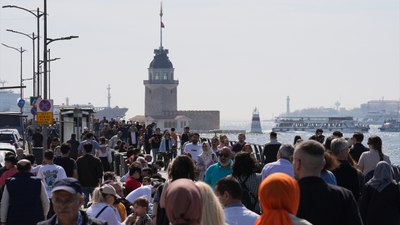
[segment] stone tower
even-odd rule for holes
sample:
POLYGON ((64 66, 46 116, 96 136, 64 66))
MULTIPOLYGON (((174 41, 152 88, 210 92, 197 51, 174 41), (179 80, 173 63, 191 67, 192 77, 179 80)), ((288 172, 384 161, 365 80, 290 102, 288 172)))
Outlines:
POLYGON ((166 114, 165 112, 177 112, 177 88, 179 81, 174 79, 174 69, 172 64, 168 56, 168 49, 164 49, 162 43, 162 30, 164 27, 162 20, 163 12, 161 6, 160 15, 160 47, 154 50, 154 57, 148 69, 148 80, 144 80, 145 90, 145 117, 149 116, 154 117, 162 116, 166 114))

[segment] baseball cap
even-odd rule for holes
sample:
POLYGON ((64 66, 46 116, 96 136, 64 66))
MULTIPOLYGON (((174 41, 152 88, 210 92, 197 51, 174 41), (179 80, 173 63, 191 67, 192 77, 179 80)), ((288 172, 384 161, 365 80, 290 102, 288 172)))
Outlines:
POLYGON ((107 194, 115 196, 117 198, 121 198, 116 192, 115 188, 109 184, 103 184, 105 185, 101 186, 100 191, 103 194, 107 194))
POLYGON ((52 193, 53 193, 60 190, 66 191, 72 194, 78 194, 76 193, 82 194, 82 190, 81 185, 77 179, 73 178, 64 178, 66 179, 62 179, 55 182, 53 186, 52 193))

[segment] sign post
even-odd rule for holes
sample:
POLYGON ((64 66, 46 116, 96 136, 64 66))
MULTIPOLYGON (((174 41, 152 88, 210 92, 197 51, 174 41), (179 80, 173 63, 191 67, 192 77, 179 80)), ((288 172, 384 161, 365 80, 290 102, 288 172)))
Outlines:
POLYGON ((53 123, 53 112, 37 112, 37 123, 43 125, 48 125, 53 123))
MULTIPOLYGON (((35 106, 36 112, 37 124, 44 125, 51 125, 53 122, 53 100, 42 99, 38 99, 36 102, 36 108, 35 106)), ((31 111, 35 111, 34 109, 31 111)))

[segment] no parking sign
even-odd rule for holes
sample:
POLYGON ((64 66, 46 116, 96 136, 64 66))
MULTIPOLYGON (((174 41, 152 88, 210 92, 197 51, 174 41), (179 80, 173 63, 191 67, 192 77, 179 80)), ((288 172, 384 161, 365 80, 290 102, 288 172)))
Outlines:
POLYGON ((38 99, 37 103, 36 104, 37 108, 37 112, 53 112, 53 100, 42 99, 38 99))
POLYGON ((37 104, 36 102, 37 118, 37 123, 40 124, 52 124, 53 122, 53 100, 42 99, 38 99, 37 104))

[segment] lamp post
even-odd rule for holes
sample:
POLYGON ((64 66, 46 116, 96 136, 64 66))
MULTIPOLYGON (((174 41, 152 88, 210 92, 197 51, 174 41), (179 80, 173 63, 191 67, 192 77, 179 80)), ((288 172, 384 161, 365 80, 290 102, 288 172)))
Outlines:
MULTIPOLYGON (((34 12, 36 11, 32 10, 28 10, 28 9, 13 5, 4 5, 6 6, 2 6, 2 8, 14 8, 22 10, 27 12, 31 14, 36 17, 37 21, 37 73, 39 69, 40 51, 40 17, 44 15, 44 13, 42 13, 38 10, 40 9, 38 7, 35 14, 34 12)), ((33 95, 39 96, 40 94, 40 77, 38 73, 37 74, 36 78, 37 78, 36 82, 37 88, 37 93, 33 95)))
MULTIPOLYGON (((48 70, 48 91, 49 99, 51 99, 50 92, 51 94, 50 90, 51 92, 51 79, 50 81, 51 76, 50 75, 51 71, 50 66, 50 62, 55 61, 60 59, 62 58, 55 58, 51 59, 50 54, 50 48, 48 51, 48 58, 50 58, 46 61, 49 63, 48 66, 49 67, 48 70)), ((43 61, 39 62, 41 63, 45 62, 43 61)))
POLYGON ((35 91, 36 86, 35 83, 36 79, 35 81, 35 39, 38 38, 33 32, 32 35, 32 36, 22 32, 16 31, 9 29, 5 30, 7 31, 23 35, 31 39, 32 40, 33 48, 32 46, 33 60, 33 74, 32 78, 33 82, 33 92, 32 96, 35 96, 36 92, 35 91))
MULTIPOLYGON (((48 79, 48 74, 47 62, 49 62, 49 60, 47 58, 48 54, 47 47, 50 43, 57 41, 64 40, 70 40, 75 38, 79 38, 79 36, 72 36, 57 38, 51 39, 53 38, 47 38, 46 31, 46 27, 45 29, 45 38, 44 36, 45 41, 44 48, 45 52, 43 59, 44 65, 43 70, 44 68, 43 75, 43 95, 44 99, 47 99, 48 89, 47 85, 48 79)), ((54 61, 53 59, 52 61, 54 61)), ((46 16, 45 17, 46 19, 46 16)))
MULTIPOLYGON (((23 52, 27 51, 21 48, 23 47, 20 47, 20 49, 10 46, 6 45, 7 44, 2 43, 2 45, 8 48, 13 49, 19 52, 20 54, 20 99, 23 99, 23 89, 22 84, 23 80, 22 76, 23 70, 23 52)), ((20 107, 20 111, 22 114, 22 107, 20 107)))

